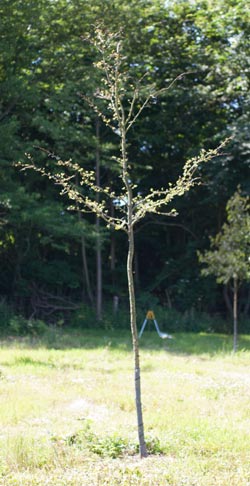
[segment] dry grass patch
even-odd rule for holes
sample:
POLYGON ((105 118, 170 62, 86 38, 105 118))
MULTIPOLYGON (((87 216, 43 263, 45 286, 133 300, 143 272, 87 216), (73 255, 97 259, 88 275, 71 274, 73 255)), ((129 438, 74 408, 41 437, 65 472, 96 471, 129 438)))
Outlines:
POLYGON ((6 486, 62 486, 98 485, 207 486, 250 486, 250 456, 249 452, 250 426, 250 352, 246 349, 235 356, 225 349, 227 343, 218 338, 219 348, 214 349, 217 340, 213 337, 211 354, 207 348, 208 340, 197 334, 196 353, 190 351, 196 336, 186 335, 186 348, 184 336, 177 336, 171 348, 166 350, 164 343, 148 333, 141 342, 142 386, 145 426, 149 449, 153 455, 142 461, 138 459, 136 420, 134 408, 133 366, 129 335, 119 336, 111 332, 107 337, 97 333, 83 333, 74 337, 71 333, 69 347, 66 334, 58 335, 56 342, 57 349, 43 341, 29 342, 24 340, 2 343, 0 354, 0 484, 6 486), (182 342, 182 350, 177 349, 182 342))

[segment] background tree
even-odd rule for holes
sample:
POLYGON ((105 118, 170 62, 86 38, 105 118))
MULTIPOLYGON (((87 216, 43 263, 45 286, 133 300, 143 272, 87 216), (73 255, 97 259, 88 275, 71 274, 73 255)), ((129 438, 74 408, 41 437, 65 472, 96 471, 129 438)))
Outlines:
MULTIPOLYGON (((152 186, 160 190, 163 181, 175 182, 185 161, 198 154, 201 147, 216 147, 220 141, 233 133, 234 137, 223 159, 214 159, 199 170, 205 183, 176 201, 178 216, 170 221, 155 214, 146 214, 143 224, 136 226, 136 279, 142 310, 145 302, 155 302, 164 316, 171 305, 171 313, 190 314, 182 325, 185 330, 199 330, 198 324, 205 326, 200 318, 192 319, 197 313, 226 316, 226 300, 220 299, 220 289, 213 280, 206 280, 201 277, 196 255, 197 249, 206 248, 209 233, 214 234, 221 228, 226 203, 239 183, 246 194, 250 192, 249 163, 249 40, 249 15, 243 0, 205 0, 201 2, 152 0, 115 0, 107 3, 100 0, 56 0, 49 2, 42 0, 1 0, 0 5, 0 178, 0 208, 2 224, 0 230, 0 262, 3 278, 0 283, 0 295, 15 311, 28 317, 33 314, 33 305, 39 291, 66 298, 85 309, 83 315, 92 314, 91 325, 97 325, 92 311, 97 295, 96 252, 101 246, 104 318, 99 325, 106 326, 107 310, 115 294, 119 296, 121 313, 125 306, 126 284, 126 243, 121 232, 109 232, 100 224, 101 245, 97 245, 98 233, 93 216, 84 214, 79 222, 77 212, 68 216, 66 199, 60 199, 56 190, 34 173, 24 176, 13 169, 13 161, 22 159, 25 152, 35 152, 34 146, 39 146, 77 161, 84 167, 93 170, 96 164, 96 115, 78 95, 79 91, 90 94, 98 84, 98 76, 92 65, 97 52, 80 38, 100 19, 114 31, 123 27, 127 63, 137 80, 147 71, 147 82, 154 82, 158 91, 165 86, 181 72, 190 72, 169 90, 153 100, 137 120, 136 129, 130 128, 128 154, 133 163, 133 172, 143 194, 152 186), (60 224, 62 234, 67 226, 67 244, 63 244, 59 232, 60 224), (32 245, 26 244, 32 226, 32 245), (33 294, 34 284, 38 291, 33 294)), ((101 183, 107 184, 112 177, 112 156, 117 156, 116 135, 101 122, 99 138, 101 183)), ((69 321, 69 315, 48 314, 40 308, 35 314, 48 322, 69 321)), ((249 318, 250 283, 243 287, 245 314, 249 318)), ((220 331, 224 329, 224 324, 213 318, 208 326, 220 331)), ((171 331, 177 329, 177 320, 170 317, 171 331)), ((118 324, 115 320, 108 325, 121 326, 122 318, 118 324)), ((85 318, 81 324, 87 327, 90 320, 85 318)), ((43 154, 37 151, 34 157, 42 159, 43 154)), ((51 161, 43 160, 49 166, 51 161)))
POLYGON ((235 352, 237 348, 238 306, 238 292, 239 284, 244 281, 250 280, 250 211, 249 197, 243 197, 239 188, 228 202, 226 207, 227 217, 227 221, 222 227, 221 231, 214 237, 210 237, 211 250, 207 250, 204 254, 199 253, 199 262, 206 265, 202 270, 202 276, 215 275, 218 283, 228 284, 231 280, 233 283, 233 299, 234 339, 233 348, 235 352))

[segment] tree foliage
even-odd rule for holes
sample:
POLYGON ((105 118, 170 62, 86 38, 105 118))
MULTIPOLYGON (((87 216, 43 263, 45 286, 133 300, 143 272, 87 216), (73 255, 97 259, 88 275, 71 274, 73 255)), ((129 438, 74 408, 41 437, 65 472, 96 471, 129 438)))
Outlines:
POLYGON ((235 194, 231 197, 226 206, 227 220, 223 225, 221 231, 214 237, 210 237, 210 242, 211 250, 207 250, 204 254, 199 253, 199 259, 201 263, 207 265, 202 270, 202 274, 206 276, 211 274, 216 276, 217 282, 226 284, 232 279, 236 277, 240 282, 250 279, 250 212, 249 197, 242 196, 239 187, 235 194))
MULTIPOLYGON (((113 31, 123 28, 127 66, 136 80, 145 75, 145 85, 154 84, 156 91, 166 87, 181 73, 186 73, 172 88, 153 99, 137 120, 136 130, 131 127, 129 134, 128 157, 133 163, 133 172, 141 194, 146 195, 152 186, 158 191, 168 182, 175 182, 186 159, 198 156, 201 148, 215 147, 228 136, 234 136, 223 158, 215 158, 197 171, 205 183, 176 202, 178 217, 161 220, 159 215, 147 213, 143 224, 138 224, 136 230, 136 279, 138 290, 150 299, 183 312, 189 309, 225 313, 225 306, 221 303, 220 288, 201 279, 196 257, 197 249, 205 250, 208 245, 208 235, 217 233, 224 219, 226 203, 240 184, 244 193, 249 193, 249 64, 249 14, 242 0, 224 2, 207 0, 201 2, 148 0, 103 2, 96 0, 83 3, 79 0, 34 1, 2 0, 0 7, 0 133, 0 223, 0 258, 3 277, 0 286, 0 292, 17 310, 29 316, 32 312, 32 292, 23 290, 32 288, 34 279, 38 288, 66 296, 73 301, 89 302, 86 279, 83 275, 82 250, 83 236, 90 283, 95 295, 95 220, 87 213, 79 224, 77 213, 69 215, 66 211, 67 203, 48 182, 34 173, 21 174, 13 168, 13 161, 23 160, 26 151, 50 169, 54 160, 34 147, 41 147, 67 160, 71 159, 92 172, 95 167, 95 114, 80 94, 88 97, 97 90, 99 78, 91 63, 97 60, 97 53, 86 40, 90 26, 101 20, 113 31), (50 269, 62 280, 64 262, 75 284, 58 286, 50 280, 50 269), (67 227, 67 244, 62 242, 59 229, 62 224, 62 232, 67 227)), ((118 294, 122 302, 126 291, 124 258, 126 249, 125 238, 113 229, 109 235, 101 227, 104 293, 107 301, 118 294)), ((100 175, 103 186, 110 187, 115 158, 119 155, 116 144, 117 135, 101 123, 100 130, 100 175)), ((247 306, 249 283, 242 287, 241 297, 247 306)), ((113 190, 120 189, 118 180, 113 190)), ((100 108, 105 100, 99 99, 100 108)), ((42 317, 42 310, 36 313, 42 317)))

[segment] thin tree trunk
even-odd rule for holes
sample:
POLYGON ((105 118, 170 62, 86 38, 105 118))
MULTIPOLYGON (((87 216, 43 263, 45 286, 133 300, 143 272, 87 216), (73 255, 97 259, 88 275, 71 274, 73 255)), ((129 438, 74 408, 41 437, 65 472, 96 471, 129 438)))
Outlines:
POLYGON ((102 255, 101 248, 100 227, 100 218, 97 217, 96 220, 97 241, 96 244, 96 317, 99 322, 102 318, 102 255))
POLYGON ((168 308, 171 309, 172 309, 172 304, 169 292, 167 288, 165 288, 165 293, 167 300, 168 308))
POLYGON ((225 284, 223 288, 223 294, 226 306, 227 309, 230 316, 234 315, 233 314, 233 310, 232 303, 228 294, 228 284, 225 284))
MULTIPOLYGON (((96 220, 96 233, 97 237, 96 244, 96 317, 99 322, 102 318, 102 255, 101 246, 100 223, 100 219, 97 215, 96 220)), ((99 142, 100 140, 100 123, 99 118, 96 118, 96 185, 100 187, 100 146, 99 142)), ((97 202, 99 202, 99 194, 97 191, 96 196, 97 202)))
MULTIPOLYGON (((114 229, 110 234, 110 263, 111 277, 113 292, 115 291, 115 284, 116 284, 115 280, 116 260, 116 249, 115 238, 114 229)), ((112 202, 111 205, 111 209, 110 207, 111 216, 114 217, 114 206, 112 202)))
MULTIPOLYGON (((86 286, 86 291, 90 304, 93 305, 94 301, 94 299, 91 287, 89 275, 87 257, 86 252, 86 248, 85 239, 83 234, 81 234, 81 248, 82 266, 83 286, 83 287, 86 286)), ((80 210, 78 210, 78 219, 80 223, 82 219, 82 214, 80 210)), ((79 178, 77 173, 76 176, 76 185, 79 186, 79 178)), ((83 292, 83 298, 84 296, 84 290, 83 292)))
POLYGON ((234 329, 233 348, 234 352, 238 351, 237 350, 237 346, 238 322, 238 314, 237 310, 238 298, 238 286, 237 277, 234 277, 234 283, 233 292, 234 296, 233 303, 233 313, 234 329))
MULTIPOLYGON (((86 290, 88 298, 91 304, 92 306, 94 301, 94 300, 90 282, 89 275, 87 259, 86 250, 85 239, 83 235, 81 235, 81 246, 82 266, 83 281, 85 285, 86 283, 86 290)), ((78 211, 78 218, 80 222, 82 218, 82 215, 80 211, 78 211)))
POLYGON ((134 374, 135 400, 137 419, 137 427, 139 443, 139 450, 141 458, 147 457, 147 451, 144 434, 144 429, 141 398, 141 388, 140 367, 139 346, 137 329, 136 314, 135 291, 133 268, 134 252, 135 252, 134 239, 133 212, 133 193, 132 184, 128 172, 128 162, 126 148, 126 121, 124 109, 118 95, 118 85, 116 79, 115 84, 115 109, 118 120, 121 140, 122 173, 122 179, 126 190, 127 202, 127 222, 128 247, 127 262, 127 273, 130 313, 130 322, 133 348, 134 364, 134 374))
POLYGON ((142 458, 147 457, 147 452, 144 434, 144 429, 142 409, 141 396, 140 362, 139 351, 139 346, 137 329, 136 314, 135 292, 135 288, 133 268, 134 252, 135 252, 134 239, 133 214, 133 196, 131 184, 128 176, 127 169, 126 138, 126 133, 123 125, 121 125, 122 141, 121 148, 123 164, 123 179, 127 193, 127 220, 128 242, 127 269, 127 275, 129 296, 130 314, 130 321, 133 347, 134 361, 135 398, 137 418, 137 426, 139 443, 140 457, 142 458))
POLYGON ((133 268, 134 246, 134 239, 133 226, 129 231, 128 235, 129 241, 129 245, 127 263, 127 268, 128 288, 129 292, 130 314, 130 321, 133 345, 134 361, 134 367, 135 391, 135 395, 137 418, 138 435, 140 452, 140 457, 147 457, 147 453, 144 435, 144 428, 142 411, 141 394, 140 366, 139 349, 137 328, 136 323, 136 315, 135 294, 134 285, 133 268))

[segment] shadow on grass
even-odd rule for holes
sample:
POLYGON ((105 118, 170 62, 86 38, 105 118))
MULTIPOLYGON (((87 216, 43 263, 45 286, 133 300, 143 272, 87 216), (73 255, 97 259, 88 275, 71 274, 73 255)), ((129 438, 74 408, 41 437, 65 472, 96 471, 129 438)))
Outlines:
MULTIPOLYGON (((10 337, 0 341, 1 348, 37 349, 42 347, 48 349, 62 350, 77 349, 88 349, 107 348, 118 351, 131 352, 132 346, 130 332, 122 330, 109 331, 101 330, 77 330, 69 329, 63 330, 54 328, 49 330, 41 337, 10 337)), ((193 355, 200 355, 204 354, 211 355, 232 353, 233 345, 233 340, 232 336, 221 334, 197 333, 177 333, 173 335, 173 339, 162 339, 154 332, 145 331, 142 336, 139 343, 142 350, 154 351, 163 350, 172 354, 193 355)), ((238 350, 241 351, 245 350, 250 352, 250 335, 239 336, 238 350)))
MULTIPOLYGON (((230 335, 202 333, 179 333, 174 336, 173 341, 167 343, 166 347, 169 352, 175 354, 198 355, 206 354, 207 355, 213 356, 217 354, 231 354, 233 351, 233 337, 230 335)), ((245 335, 243 336, 239 336, 238 348, 238 352, 243 351, 250 351, 250 336, 245 335)))

